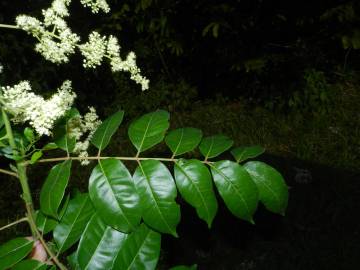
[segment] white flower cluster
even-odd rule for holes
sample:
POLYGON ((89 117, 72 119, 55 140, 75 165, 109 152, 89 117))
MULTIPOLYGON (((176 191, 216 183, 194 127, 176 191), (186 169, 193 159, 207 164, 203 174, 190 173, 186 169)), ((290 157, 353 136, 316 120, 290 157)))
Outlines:
MULTIPOLYGON (((90 141, 93 135, 97 128, 101 123, 95 109, 93 107, 89 107, 89 112, 82 116, 80 115, 71 119, 68 124, 69 132, 69 136, 75 138, 77 142, 75 145, 74 152, 78 154, 80 158, 85 158, 89 156, 87 150, 90 144, 90 141), (82 142, 81 140, 85 135, 85 138, 82 142)), ((84 159, 80 161, 82 165, 88 165, 90 160, 84 159)))
POLYGON ((130 78, 142 86, 143 91, 148 89, 149 87, 149 80, 141 75, 141 69, 137 67, 136 62, 136 56, 134 52, 130 52, 127 57, 125 61, 120 62, 116 59, 112 61, 113 71, 121 70, 122 71, 127 71, 131 74, 130 78))
POLYGON ((100 9, 101 10, 106 13, 108 13, 110 10, 110 8, 106 1, 107 0, 80 0, 81 4, 86 7, 90 7, 93 13, 98 13, 100 9))
POLYGON ((140 68, 136 64, 136 56, 134 52, 130 52, 127 57, 125 61, 121 59, 120 54, 120 47, 118 41, 116 37, 110 35, 107 44, 107 54, 110 59, 111 67, 113 72, 121 71, 125 71, 130 72, 131 76, 130 78, 142 86, 143 91, 149 89, 149 80, 142 76, 140 68))
POLYGON ((24 15, 19 15, 16 19, 17 26, 22 29, 31 34, 39 40, 39 43, 36 45, 35 50, 42 54, 46 59, 54 63, 63 63, 69 61, 69 56, 74 53, 77 44, 80 40, 79 36, 72 32, 63 18, 69 16, 68 6, 72 0, 54 0, 50 8, 43 10, 42 13, 44 17, 44 21, 42 22, 30 16, 24 15))
MULTIPOLYGON (((141 85, 143 91, 149 89, 149 80, 141 75, 141 70, 136 64, 136 57, 134 53, 130 52, 124 61, 120 56, 120 48, 117 38, 113 36, 106 37, 101 35, 97 32, 90 33, 88 42, 83 44, 79 44, 80 40, 79 36, 71 31, 64 19, 70 15, 68 9, 71 0, 54 0, 50 8, 43 10, 44 21, 42 22, 35 18, 25 15, 21 15, 16 18, 17 26, 36 37, 39 41, 35 48, 40 53, 48 60, 54 63, 64 63, 69 61, 69 56, 75 52, 75 48, 78 47, 84 57, 83 66, 86 68, 94 68, 101 64, 104 57, 110 59, 111 68, 113 72, 122 71, 130 72, 130 78, 141 85)), ((105 0, 80 0, 83 5, 91 8, 95 14, 100 10, 108 13, 109 7, 105 0)))
POLYGON ((89 36, 89 40, 88 42, 84 44, 79 46, 80 49, 82 54, 85 58, 83 61, 83 66, 86 68, 94 68, 99 65, 101 65, 102 60, 105 55, 106 51, 106 37, 103 37, 98 33, 94 31, 89 36))
POLYGON ((28 81, 23 81, 12 87, 9 86, 1 88, 1 96, 4 108, 14 116, 13 121, 16 122, 29 122, 30 124, 40 136, 45 135, 51 135, 51 131, 56 120, 63 116, 70 108, 74 101, 76 94, 72 91, 71 82, 66 80, 57 91, 50 99, 46 100, 42 97, 32 92, 30 84, 28 81))
POLYGON ((4 72, 3 71, 3 66, 0 62, 0 73, 4 72))

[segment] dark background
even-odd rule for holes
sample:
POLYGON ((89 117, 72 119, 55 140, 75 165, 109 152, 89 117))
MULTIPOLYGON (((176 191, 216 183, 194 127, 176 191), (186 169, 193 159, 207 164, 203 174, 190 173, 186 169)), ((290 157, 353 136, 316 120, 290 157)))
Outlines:
MULTIPOLYGON (((198 264, 199 269, 358 269, 360 265, 360 227, 359 223, 360 197, 359 171, 360 159, 359 64, 360 32, 359 1, 341 0, 304 1, 256 0, 219 1, 211 0, 190 1, 158 0, 114 0, 108 1, 112 8, 112 14, 92 15, 75 1, 71 7, 72 16, 69 24, 85 41, 89 32, 95 29, 103 34, 112 34, 119 37, 123 55, 132 49, 136 54, 139 67, 150 80, 150 89, 144 92, 123 73, 112 74, 107 63, 95 70, 83 70, 80 55, 72 56, 70 65, 55 65, 47 62, 33 50, 35 40, 24 32, 0 28, 0 62, 5 68, 0 77, 1 84, 10 85, 25 79, 30 81, 38 93, 48 95, 66 79, 71 79, 78 97, 76 106, 83 112, 92 104, 103 118, 122 107, 126 112, 126 122, 144 113, 160 108, 171 111, 172 127, 189 126, 201 128, 205 135, 223 133, 232 137, 238 145, 262 145, 268 150, 261 158, 278 169, 284 176, 290 188, 289 208, 285 217, 276 216, 260 208, 255 217, 256 225, 252 226, 231 216, 223 205, 210 232, 196 216, 195 211, 181 202, 182 220, 179 226, 180 239, 163 236, 163 254, 158 268, 165 269, 176 264, 198 264)), ((5 178, 0 180, 0 226, 23 214, 18 185, 5 178)), ((16 15, 23 13, 41 17, 41 9, 49 6, 49 1, 2 0, 0 4, 0 23, 12 24, 16 15)), ((109 153, 133 154, 134 150, 128 142, 125 127, 115 139, 109 153)), ((89 170, 78 167, 74 176, 73 187, 85 189, 89 170)), ((31 185, 36 197, 47 171, 36 169, 31 185)), ((6 239, 13 233, 23 233, 21 227, 1 233, 0 239, 6 239)), ((165 147, 161 146, 147 154, 167 155, 165 147)))

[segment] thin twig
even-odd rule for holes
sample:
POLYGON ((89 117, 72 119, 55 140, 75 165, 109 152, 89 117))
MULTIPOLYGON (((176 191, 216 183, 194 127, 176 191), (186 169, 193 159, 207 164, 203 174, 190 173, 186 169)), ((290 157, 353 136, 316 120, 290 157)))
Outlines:
MULTIPOLYGON (((180 160, 181 159, 173 158, 166 158, 146 157, 128 157, 108 156, 99 156, 79 157, 73 157, 68 157, 51 158, 41 159, 36 162, 38 163, 47 163, 64 161, 69 160, 101 160, 110 159, 110 158, 119 160, 128 161, 136 161, 136 162, 148 160, 154 160, 166 162, 176 162, 180 160)), ((201 161, 202 163, 207 164, 211 164, 214 162, 206 160, 201 161)), ((29 165, 29 162, 24 163, 29 165)))
POLYGON ((28 221, 28 218, 26 217, 24 217, 20 219, 6 225, 0 228, 0 232, 1 231, 8 228, 18 224, 24 222, 28 221))
POLYGON ((15 25, 4 24, 0 24, 0 28, 4 28, 15 29, 19 29, 21 28, 15 25))
POLYGON ((150 160, 155 160, 167 162, 175 162, 179 159, 169 158, 157 158, 137 157, 119 157, 113 156, 115 157, 109 156, 91 156, 87 157, 67 157, 51 158, 41 159, 36 162, 41 163, 55 162, 69 160, 101 160, 113 158, 114 159, 129 161, 133 161, 150 160))
POLYGON ((14 172, 4 169, 1 169, 0 167, 0 173, 1 173, 13 176, 17 178, 18 178, 18 174, 14 172))
POLYGON ((34 220, 33 219, 29 205, 26 205, 26 208, 28 213, 28 217, 27 219, 30 225, 30 227, 32 227, 36 234, 37 239, 39 240, 49 256, 50 256, 50 259, 62 270, 66 270, 68 269, 64 266, 50 249, 43 238, 42 235, 37 228, 37 227, 34 220))

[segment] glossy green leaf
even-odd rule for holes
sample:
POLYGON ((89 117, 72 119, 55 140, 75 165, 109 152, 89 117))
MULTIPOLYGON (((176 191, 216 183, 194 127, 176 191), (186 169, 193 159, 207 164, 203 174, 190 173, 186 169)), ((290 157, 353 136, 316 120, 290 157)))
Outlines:
POLYGON ((31 128, 27 127, 24 130, 24 135, 28 142, 33 142, 35 140, 35 136, 34 132, 31 128))
POLYGON ((45 264, 39 261, 35 260, 34 260, 28 259, 30 260, 24 260, 16 264, 12 269, 13 270, 46 270, 48 266, 48 265, 45 264))
POLYGON ((4 125, 5 124, 3 118, 2 113, 1 112, 0 117, 0 130, 4 125))
POLYGON ((44 234, 46 234, 53 230, 56 226, 58 224, 57 220, 51 218, 44 215, 41 211, 37 211, 36 216, 36 225, 39 230, 44 234))
POLYGON ((71 160, 68 160, 54 166, 51 170, 46 180, 42 187, 40 194, 40 208, 43 213, 52 217, 58 219, 58 209, 64 196, 65 192, 65 188, 67 187, 70 176, 71 166, 71 160))
POLYGON ((157 232, 153 231, 144 224, 141 224, 139 228, 135 231, 130 234, 121 248, 113 267, 114 270, 128 270, 132 269, 134 270, 138 269, 145 270, 154 270, 157 264, 159 257, 160 253, 161 241, 161 235, 157 232))
POLYGON ((81 194, 76 197, 70 201, 64 215, 61 220, 61 221, 55 228, 53 234, 54 239, 57 245, 59 252, 61 253, 65 251, 78 241, 86 226, 90 218, 94 214, 94 209, 88 194, 81 194))
POLYGON ((216 136, 212 136, 204 138, 201 142, 199 148, 201 153, 206 159, 215 157, 221 154, 230 148, 233 144, 233 140, 232 140, 226 136, 222 135, 214 135, 216 136))
POLYGON ((70 267, 70 269, 75 270, 79 270, 80 268, 78 264, 77 257, 77 251, 74 252, 68 256, 67 255, 66 259, 70 267))
POLYGON ((262 162, 256 161, 248 161, 244 166, 254 181, 257 185, 259 190, 260 200, 265 206, 268 210, 279 214, 284 215, 287 207, 288 201, 288 188, 281 174, 276 170, 272 167, 262 162))
POLYGON ((216 198, 213 189, 212 180, 211 175, 208 169, 203 163, 198 160, 184 160, 182 159, 177 162, 174 167, 174 172, 176 183, 180 193, 186 202, 187 202, 195 208, 199 217, 207 222, 209 229, 217 212, 218 206, 216 198))
POLYGON ((169 270, 195 270, 197 269, 197 265, 195 264, 191 266, 189 266, 181 265, 170 268, 169 270))
POLYGON ((180 220, 180 208, 178 204, 176 204, 175 199, 177 195, 177 190, 172 175, 164 164, 156 160, 146 160, 140 162, 133 176, 140 199, 142 210, 142 214, 144 222, 151 227, 163 233, 168 233, 177 236, 176 227, 180 220))
POLYGON ((171 131, 166 135, 165 141, 168 146, 172 152, 174 156, 177 156, 193 150, 194 149, 195 149, 200 142, 202 137, 202 131, 198 129, 188 127, 190 128, 182 128, 171 131))
MULTIPOLYGON (((58 223, 58 220, 56 220, 50 217, 45 215, 40 211, 36 211, 36 217, 35 222, 37 227, 39 231, 41 231, 44 235, 54 230, 54 229, 58 223)), ((59 219, 60 221, 65 212, 67 208, 70 198, 70 196, 68 195, 65 200, 66 201, 62 202, 61 210, 59 212, 59 219)))
POLYGON ((65 213, 66 210, 69 202, 70 200, 70 194, 67 195, 65 201, 64 199, 61 206, 61 210, 59 212, 59 220, 61 220, 61 219, 65 213))
POLYGON ((120 250, 128 236, 127 234, 120 232, 105 224, 105 223, 98 214, 94 214, 81 237, 77 253, 77 261, 81 269, 87 269, 100 270, 105 269, 109 270, 111 269, 120 250))
POLYGON ((163 110, 159 110, 154 112, 143 115, 143 116, 131 123, 128 132, 129 137, 131 141, 138 151, 138 152, 142 152, 161 142, 164 138, 165 133, 169 126, 169 113, 163 110))
POLYGON ((54 143, 61 149, 70 153, 72 152, 75 146, 76 141, 75 137, 70 137, 68 133, 69 129, 68 123, 70 119, 80 117, 80 115, 79 111, 75 108, 71 108, 71 109, 67 111, 65 115, 57 124, 53 132, 54 136, 54 143))
POLYGON ((106 159, 104 160, 99 160, 99 164, 93 169, 89 182, 89 194, 94 205, 105 222, 116 229, 125 232, 131 232, 140 223, 141 215, 140 200, 130 173, 120 160, 112 159, 106 159))
POLYGON ((214 180, 216 186, 228 209, 238 218, 254 223, 253 219, 253 215, 257 207, 259 196, 257 186, 244 168, 240 165, 231 161, 220 161, 210 165, 214 180))
POLYGON ((11 240, 0 246, 0 269, 7 269, 20 261, 28 255, 31 251, 33 247, 33 241, 28 240, 25 238, 16 238, 11 240))
POLYGON ((250 146, 246 147, 238 147, 231 150, 231 153, 234 157, 237 163, 243 162, 244 161, 248 159, 254 158, 264 153, 265 151, 265 149, 260 146, 250 146))
POLYGON ((76 143, 76 139, 75 137, 71 137, 68 135, 66 125, 61 125, 57 127, 56 127, 54 131, 54 142, 57 146, 59 148, 69 153, 73 152, 76 143))
POLYGON ((43 153, 42 151, 37 151, 33 153, 30 160, 30 164, 34 164, 35 163, 42 157, 43 153))
POLYGON ((109 117, 104 121, 102 122, 93 135, 92 140, 91 138, 91 143, 96 146, 99 150, 103 150, 109 143, 111 138, 117 130, 119 127, 123 119, 124 113, 124 111, 119 111, 109 117))
POLYGON ((45 145, 42 149, 44 151, 57 149, 59 147, 54 143, 49 143, 45 145))

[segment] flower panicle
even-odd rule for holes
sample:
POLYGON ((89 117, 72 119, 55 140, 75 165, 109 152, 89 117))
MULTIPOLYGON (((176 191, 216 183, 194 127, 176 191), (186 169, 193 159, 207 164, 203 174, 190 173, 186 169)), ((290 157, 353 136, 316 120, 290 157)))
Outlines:
POLYGON ((46 135, 50 137, 55 122, 63 116, 71 107, 77 95, 72 90, 71 81, 66 80, 59 89, 58 88, 56 93, 46 100, 43 97, 32 92, 31 86, 28 81, 23 81, 11 87, 9 86, 1 87, 1 95, 4 107, 13 117, 12 121, 16 123, 23 123, 28 122, 40 136, 46 135))
MULTIPOLYGON (((130 79, 141 85, 143 91, 149 89, 149 80, 145 77, 141 75, 141 71, 136 62, 136 56, 134 52, 130 52, 124 60, 120 57, 120 46, 117 38, 113 36, 102 36, 96 31, 91 32, 86 43, 80 44, 80 37, 69 28, 65 18, 70 16, 68 8, 72 0, 54 0, 49 8, 41 11, 44 18, 42 22, 36 18, 25 15, 20 15, 16 17, 16 25, 39 40, 35 47, 36 51, 43 55, 44 58, 53 63, 58 64, 69 62, 69 57, 74 54, 77 47, 84 57, 83 64, 84 68, 95 68, 102 64, 104 57, 109 59, 112 72, 124 71, 130 73, 130 79)), ((94 14, 100 11, 109 12, 110 8, 105 0, 79 0, 86 7, 90 7, 94 14)))
POLYGON ((90 145, 90 142, 92 138, 94 133, 98 127, 101 123, 94 107, 89 107, 89 112, 83 116, 79 115, 73 118, 68 122, 69 130, 69 136, 76 139, 76 143, 73 151, 80 157, 85 159, 80 160, 82 165, 88 165, 90 161, 85 158, 89 156, 87 151, 90 145))

